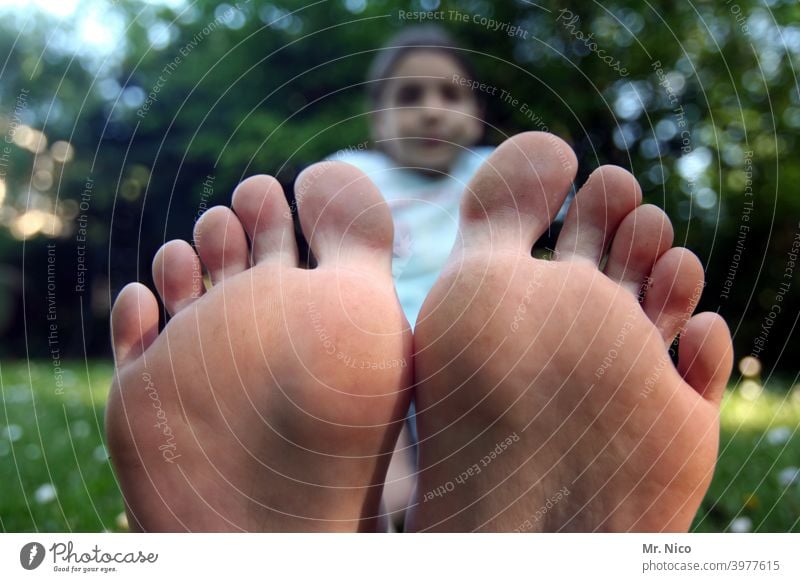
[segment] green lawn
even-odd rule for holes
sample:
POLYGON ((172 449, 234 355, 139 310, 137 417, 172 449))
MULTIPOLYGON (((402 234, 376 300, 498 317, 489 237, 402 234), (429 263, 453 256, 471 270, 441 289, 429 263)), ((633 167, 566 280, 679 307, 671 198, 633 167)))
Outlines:
MULTIPOLYGON (((113 366, 109 362, 68 363, 63 378, 63 393, 58 393, 51 364, 47 362, 32 363, 14 362, 0 364, 2 407, 0 411, 0 531, 119 531, 124 529, 123 506, 104 448, 102 436, 103 408, 113 366)), ((800 388, 762 391, 753 382, 728 393, 723 405, 723 431, 719 465, 708 496, 695 522, 695 530, 707 532, 725 531, 731 528, 754 531, 800 531, 800 392, 800 388)))
POLYGON ((713 482, 695 521, 695 530, 703 532, 729 531, 734 520, 740 531, 773 532, 800 532, 800 385, 790 390, 763 390, 754 382, 750 381, 727 393, 722 407, 722 430, 719 460, 713 482))
POLYGON ((0 525, 4 531, 119 531, 118 518, 123 512, 123 506, 107 456, 102 435, 104 405, 113 369, 108 362, 91 362, 87 365, 80 362, 63 363, 63 394, 58 394, 51 362, 16 363, 0 363, 0 375, 2 387, 2 408, 0 412, 0 525))

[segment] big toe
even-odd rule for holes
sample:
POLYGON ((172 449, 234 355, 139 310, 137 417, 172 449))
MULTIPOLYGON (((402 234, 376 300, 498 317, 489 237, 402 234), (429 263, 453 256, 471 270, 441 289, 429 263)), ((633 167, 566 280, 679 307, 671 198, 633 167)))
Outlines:
POLYGON ((462 201, 460 221, 464 245, 479 247, 516 248, 528 254, 533 244, 548 228, 566 198, 577 170, 577 160, 570 146, 552 134, 540 132, 525 132, 504 141, 484 163, 466 187, 462 201))
POLYGON ((312 165, 298 176, 295 186, 295 196, 302 228, 311 249, 322 267, 339 265, 358 270, 375 269, 390 276, 393 238, 393 227, 390 209, 376 187, 366 175, 354 166, 341 162, 326 161, 312 165))

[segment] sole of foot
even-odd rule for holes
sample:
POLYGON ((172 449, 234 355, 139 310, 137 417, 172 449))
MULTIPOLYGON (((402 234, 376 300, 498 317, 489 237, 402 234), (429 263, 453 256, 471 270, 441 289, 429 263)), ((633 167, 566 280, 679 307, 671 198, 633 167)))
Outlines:
POLYGON ((460 236, 447 265, 423 307, 415 331, 415 385, 419 436, 419 482, 409 521, 413 531, 687 531, 712 478, 717 456, 719 403, 732 366, 732 347, 726 323, 715 313, 692 315, 704 285, 702 264, 688 249, 672 247, 673 231, 667 216, 655 206, 641 204, 641 190, 631 173, 608 165, 597 169, 578 192, 564 222, 552 262, 531 258, 531 247, 549 226, 576 177, 577 159, 567 144, 553 135, 533 132, 515 136, 499 147, 467 186, 461 208, 460 236), (680 331, 677 367, 671 362, 671 345, 680 331))
POLYGON ((153 262, 153 278, 170 320, 159 333, 159 306, 154 294, 136 282, 122 289, 112 310, 112 332, 116 369, 106 414, 107 441, 133 529, 148 531, 371 531, 383 528, 380 506, 382 482, 410 400, 412 336, 394 291, 391 273, 392 221, 386 203, 366 176, 348 164, 324 161, 305 170, 297 179, 295 191, 301 225, 320 266, 310 270, 299 268, 291 214, 281 187, 274 178, 262 175, 246 179, 234 191, 232 207, 210 208, 195 225, 195 248, 183 241, 170 241, 159 250, 153 262), (203 283, 203 267, 213 283, 207 291, 203 283))

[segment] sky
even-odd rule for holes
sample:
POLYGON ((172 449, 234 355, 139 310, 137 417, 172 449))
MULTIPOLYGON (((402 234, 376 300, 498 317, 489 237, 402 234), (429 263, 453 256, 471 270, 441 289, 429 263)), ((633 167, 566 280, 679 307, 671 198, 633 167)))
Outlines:
MULTIPOLYGON (((13 19, 14 27, 21 33, 36 20, 47 18, 52 21, 53 31, 48 41, 49 48, 68 54, 76 54, 89 58, 101 56, 105 58, 123 50, 119 42, 125 38, 124 32, 127 24, 124 14, 115 6, 115 0, 0 0, 0 16, 13 19)), ((149 5, 178 9, 186 6, 188 0, 150 0, 141 2, 143 8, 149 5)))

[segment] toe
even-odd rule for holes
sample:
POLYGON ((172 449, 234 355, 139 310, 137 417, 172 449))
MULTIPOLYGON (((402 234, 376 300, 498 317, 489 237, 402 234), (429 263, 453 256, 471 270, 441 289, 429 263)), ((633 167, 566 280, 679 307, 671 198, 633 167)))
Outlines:
POLYGON ((356 268, 377 268, 386 273, 391 274, 391 258, 393 235, 392 218, 387 204, 371 180, 362 171, 347 163, 327 161, 312 165, 298 176, 295 186, 295 194, 302 228, 311 249, 322 266, 338 264, 356 268))
POLYGON ((614 237, 605 270, 606 275, 638 297, 645 281, 650 274, 657 259, 673 245, 673 231, 671 223, 665 213, 654 205, 643 205, 628 214, 622 221, 614 237))
POLYGON ((577 194, 567 213, 556 247, 556 256, 558 260, 567 261, 575 260, 588 261, 595 265, 599 264, 606 248, 623 219, 639 205, 641 200, 641 189, 635 178, 628 171, 616 166, 606 165, 595 170, 577 194))
POLYGON ((247 240, 241 223, 234 213, 228 208, 223 206, 216 206, 205 212, 195 225, 194 234, 194 240, 199 256, 209 273, 212 283, 217 283, 244 270, 248 267, 248 253, 247 240))
POLYGON ((534 242, 546 231, 562 205, 576 174, 577 160, 570 146, 552 134, 540 132, 526 132, 515 136, 502 143, 483 164, 465 189, 461 207, 460 222, 464 245, 479 247, 516 247, 528 254, 534 242))
POLYGON ((156 287, 168 313, 172 316, 201 296, 204 290, 201 265, 196 253, 188 243, 182 240, 173 240, 162 246, 156 254, 152 267, 153 276, 156 287))
POLYGON ((685 248, 677 247, 666 251, 656 262, 650 277, 643 303, 644 311, 659 330, 668 346, 691 316, 698 302, 704 286, 704 272, 701 263, 694 253, 685 248))
POLYGON ((267 175, 258 175, 246 179, 238 185, 233 195, 232 206, 251 240, 252 264, 275 261, 290 267, 297 267, 298 261, 293 222, 283 189, 275 178, 267 175))
POLYGON ((717 404, 720 402, 729 378, 733 364, 733 350, 729 329, 722 317, 715 313, 705 312, 692 317, 680 338, 678 369, 687 383, 706 399, 717 404))
POLYGON ((111 319, 112 344, 116 366, 120 368, 138 358, 150 345, 158 335, 158 326, 159 316, 157 300, 150 290, 138 283, 132 283, 125 286, 117 297, 112 310, 111 319))

